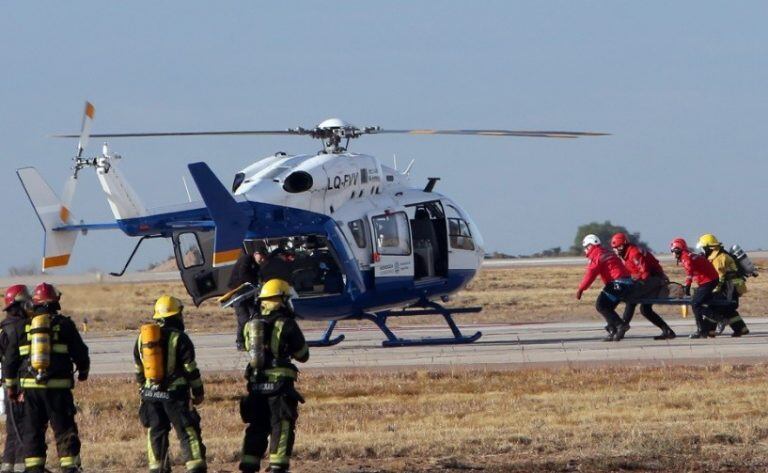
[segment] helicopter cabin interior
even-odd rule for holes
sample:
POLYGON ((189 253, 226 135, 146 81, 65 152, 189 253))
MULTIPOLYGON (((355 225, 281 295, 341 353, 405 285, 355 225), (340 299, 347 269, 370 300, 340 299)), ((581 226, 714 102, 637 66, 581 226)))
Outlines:
MULTIPOLYGON (((257 251, 266 254, 266 262, 262 263, 262 270, 281 277, 291 283, 299 297, 315 297, 342 293, 345 286, 345 278, 332 247, 324 235, 301 235, 270 239, 247 240, 243 241, 244 249, 249 255, 257 251)), ((183 282, 197 304, 210 297, 221 294, 228 289, 233 266, 215 268, 211 266, 214 239, 212 231, 186 231, 177 233, 173 237, 174 249, 177 265, 180 270, 183 282)))

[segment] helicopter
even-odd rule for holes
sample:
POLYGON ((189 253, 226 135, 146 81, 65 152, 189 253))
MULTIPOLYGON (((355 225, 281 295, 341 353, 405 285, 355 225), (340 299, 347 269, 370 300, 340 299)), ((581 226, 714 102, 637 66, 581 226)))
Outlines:
POLYGON ((349 143, 366 135, 389 134, 551 138, 570 139, 585 136, 601 136, 607 133, 560 131, 385 129, 375 126, 359 128, 339 118, 326 119, 312 129, 122 133, 90 134, 96 108, 86 101, 79 134, 53 135, 62 138, 79 138, 72 174, 67 180, 60 198, 33 167, 17 169, 18 177, 45 231, 43 271, 67 265, 78 235, 97 230, 117 229, 138 241, 121 272, 110 274, 122 277, 143 241, 155 238, 170 239, 183 284, 195 304, 225 294, 233 265, 243 252, 251 253, 257 248, 290 253, 293 259, 294 310, 300 319, 328 321, 328 327, 314 346, 331 346, 343 341, 344 335, 332 336, 338 320, 356 319, 372 321, 386 336, 383 346, 473 343, 483 334, 464 335, 453 320, 455 314, 480 312, 482 307, 447 307, 443 304, 475 278, 484 257, 482 234, 467 212, 452 199, 435 191, 439 178, 430 177, 422 187, 410 182, 411 163, 404 171, 386 165, 373 156, 349 151, 349 143), (282 135, 305 136, 322 141, 322 148, 315 153, 291 155, 278 151, 235 173, 228 189, 203 161, 187 166, 202 199, 149 210, 120 171, 120 155, 111 153, 106 142, 99 156, 82 157, 90 138, 129 138, 219 136, 224 135, 282 135), (71 207, 79 174, 86 168, 94 169, 114 217, 114 222, 90 223, 75 220, 71 207), (441 314, 453 334, 446 337, 411 339, 400 338, 388 327, 388 317, 441 314))

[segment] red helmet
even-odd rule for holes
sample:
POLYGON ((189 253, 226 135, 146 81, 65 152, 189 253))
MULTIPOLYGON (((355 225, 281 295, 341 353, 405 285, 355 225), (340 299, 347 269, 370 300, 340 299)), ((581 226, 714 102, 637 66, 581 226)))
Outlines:
POLYGON ((4 298, 4 303, 5 305, 3 310, 6 311, 10 309, 14 304, 21 302, 29 301, 31 297, 30 296, 28 289, 25 285, 13 285, 6 290, 4 298))
POLYGON ((680 251, 684 251, 688 249, 688 246, 686 242, 683 238, 676 238, 671 242, 670 247, 670 251, 673 252, 680 251))
POLYGON ((34 292, 32 296, 32 302, 36 305, 40 305, 48 303, 57 302, 60 300, 61 294, 53 285, 46 283, 41 283, 35 287, 34 292))
POLYGON ((625 233, 617 233, 612 236, 610 244, 612 248, 618 248, 626 245, 630 243, 629 239, 625 233))

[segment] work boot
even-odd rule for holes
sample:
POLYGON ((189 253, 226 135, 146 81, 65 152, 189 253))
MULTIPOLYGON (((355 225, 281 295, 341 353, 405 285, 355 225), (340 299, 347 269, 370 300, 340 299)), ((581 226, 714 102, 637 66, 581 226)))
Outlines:
POLYGON ((716 330, 716 334, 718 335, 722 334, 728 324, 726 318, 721 320, 717 322, 716 330))
POLYGON ((613 326, 608 325, 604 327, 608 334, 606 337, 601 340, 605 342, 609 342, 613 341, 614 336, 616 332, 616 328, 613 326))
POLYGON ((747 335, 750 333, 749 329, 745 327, 744 329, 736 331, 735 330, 731 336, 732 337, 740 337, 746 335, 747 335))
POLYGON ((660 335, 654 337, 654 340, 666 340, 673 339, 676 337, 676 333, 669 327, 665 327, 660 335))
POLYGON ((629 324, 624 323, 618 326, 617 326, 615 334, 613 336, 613 341, 617 341, 615 342, 621 341, 626 333, 630 328, 629 324))

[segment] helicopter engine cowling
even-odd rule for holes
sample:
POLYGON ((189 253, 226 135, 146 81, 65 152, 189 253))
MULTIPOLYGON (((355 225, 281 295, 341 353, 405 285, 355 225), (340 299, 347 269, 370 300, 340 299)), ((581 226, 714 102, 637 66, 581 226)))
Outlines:
POLYGON ((283 188, 286 192, 294 194, 305 192, 311 190, 314 184, 314 180, 311 174, 306 171, 300 170, 298 171, 294 171, 285 178, 283 184, 283 188))

